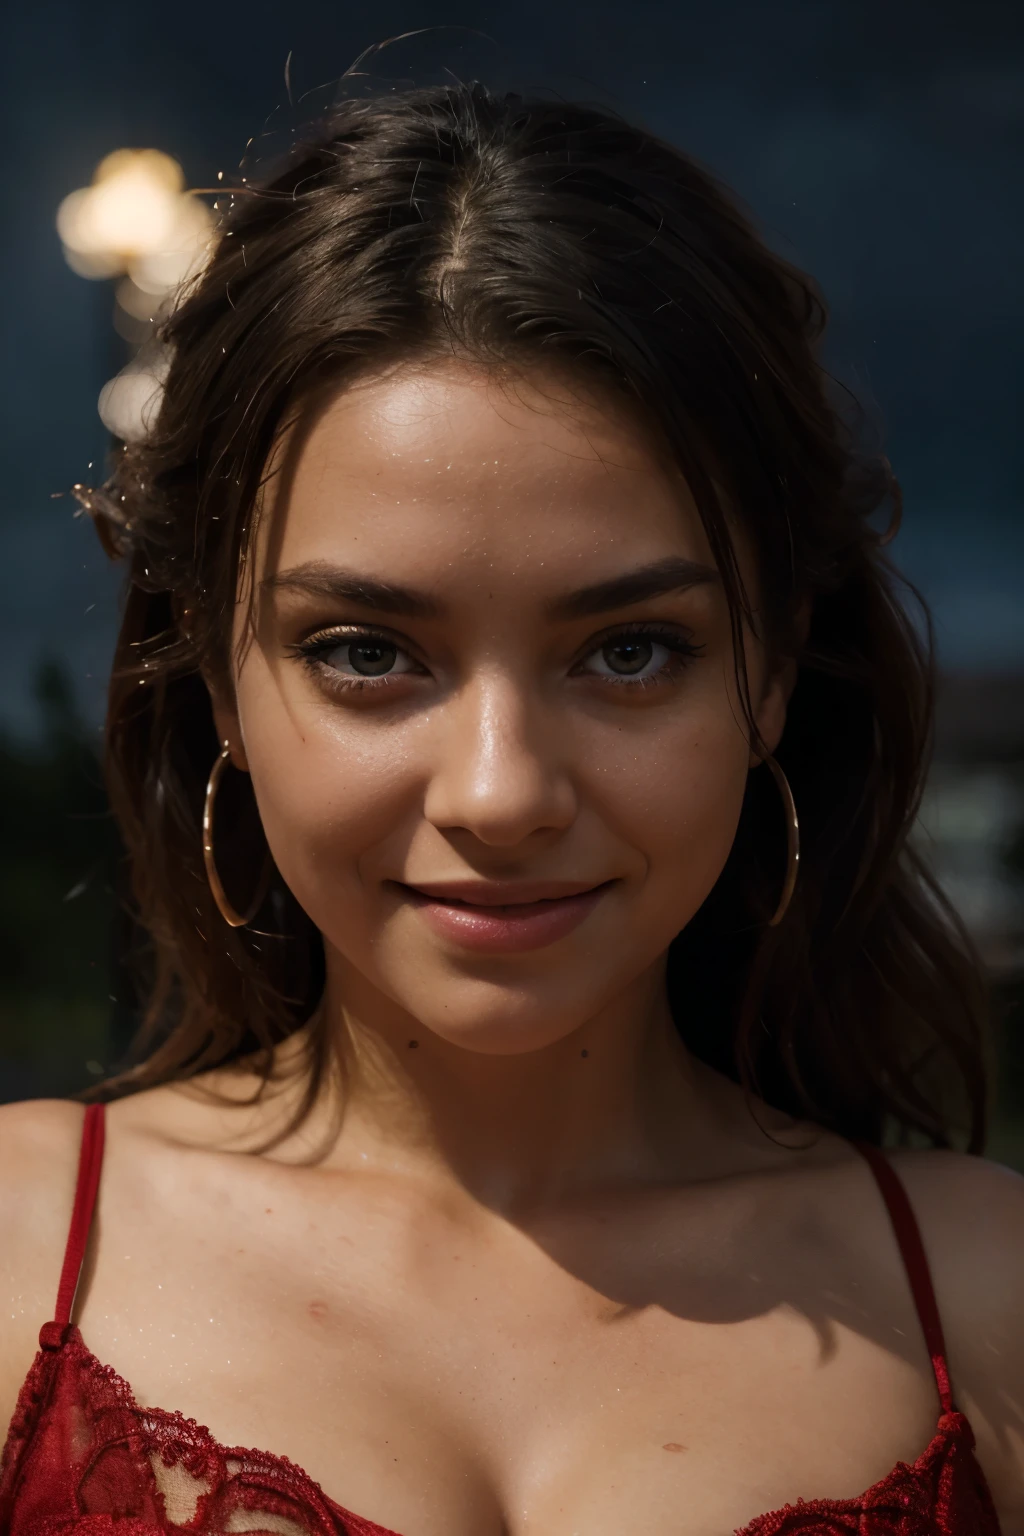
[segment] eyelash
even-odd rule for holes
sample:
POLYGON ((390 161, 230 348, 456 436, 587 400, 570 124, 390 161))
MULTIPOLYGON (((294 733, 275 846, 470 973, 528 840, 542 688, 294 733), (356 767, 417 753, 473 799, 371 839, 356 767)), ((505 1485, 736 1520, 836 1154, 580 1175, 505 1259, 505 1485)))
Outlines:
POLYGON ((354 626, 344 626, 334 630, 314 634, 289 649, 320 680, 333 689, 341 691, 374 689, 395 684, 396 678, 411 675, 406 673, 376 677, 348 676, 329 666, 323 657, 344 645, 383 643, 408 656, 408 651, 393 637, 384 630, 354 626))
MULTIPOLYGON (((378 677, 356 677, 342 674, 329 666, 323 658, 344 644, 370 644, 377 642, 394 647, 406 655, 410 654, 387 631, 353 626, 314 634, 289 649, 313 673, 332 688, 341 691, 375 689, 392 685, 400 678, 414 673, 384 674, 378 677)), ((664 646, 672 655, 658 673, 649 678, 603 677, 599 681, 637 691, 657 686, 673 679, 704 652, 704 647, 693 642, 682 630, 655 623, 638 622, 615 627, 593 639, 581 662, 616 640, 639 637, 664 646)))
POLYGON ((632 678, 626 675, 615 678, 604 676, 599 680, 614 687, 637 691, 659 686, 674 680, 689 664, 703 653, 704 647, 693 642, 685 632, 677 628, 658 623, 638 621, 632 624, 615 626, 592 640, 581 662, 616 641, 634 638, 648 639, 670 651, 670 657, 654 676, 646 678, 632 678))

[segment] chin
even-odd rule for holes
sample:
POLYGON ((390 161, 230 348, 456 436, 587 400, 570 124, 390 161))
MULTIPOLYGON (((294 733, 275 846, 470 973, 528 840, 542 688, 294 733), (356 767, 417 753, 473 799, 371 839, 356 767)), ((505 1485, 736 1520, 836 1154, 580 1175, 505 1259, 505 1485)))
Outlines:
POLYGON ((567 1038, 594 1016, 598 1007, 597 998, 568 997, 564 995, 541 997, 504 987, 479 983, 462 988, 439 988, 433 997, 423 995, 429 990, 421 986, 406 1004, 425 1030, 449 1044, 472 1053, 491 1056, 518 1056, 545 1050, 567 1038))
POLYGON ((569 1033, 564 1026, 546 1030, 521 1025, 481 1024, 478 1020, 464 1030, 452 1029, 449 1023, 445 1028, 431 1028, 431 1033, 449 1044, 476 1055, 496 1057, 510 1057, 533 1054, 554 1046, 569 1033))

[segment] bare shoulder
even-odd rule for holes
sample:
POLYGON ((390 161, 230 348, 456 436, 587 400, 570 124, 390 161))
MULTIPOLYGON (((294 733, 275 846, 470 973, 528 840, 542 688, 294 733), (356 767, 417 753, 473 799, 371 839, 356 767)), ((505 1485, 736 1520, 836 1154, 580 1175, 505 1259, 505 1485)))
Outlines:
POLYGON ((0 1106, 0 1273, 6 1275, 12 1265, 19 1263, 59 1234, 58 1250, 62 1248, 71 1209, 84 1116, 83 1105, 63 1100, 34 1100, 0 1106))
MULTIPOLYGON (((1017 1314, 1024 1289, 1024 1176, 987 1159, 949 1151, 899 1151, 888 1154, 914 1207, 930 1259, 951 1278, 958 1277, 967 1290, 994 1303, 1003 1295, 1017 1314)), ((1017 1322, 1024 1329, 1024 1317, 1017 1322)))
POLYGON ((901 1151, 888 1154, 907 1192, 919 1224, 951 1346, 958 1342, 966 1349, 984 1349, 993 1360, 1001 1358, 1015 1372, 1018 1386, 1024 1382, 1024 1313, 1020 1304, 1024 1291, 1024 1177, 1008 1168, 982 1158, 948 1151, 901 1151))
POLYGON ((956 1399, 970 1420, 978 1441, 978 1454, 993 1491, 1004 1531, 1024 1536, 1024 1177, 1003 1166, 981 1158, 943 1151, 890 1154, 917 1215, 935 1285, 956 1399))
POLYGON ((40 1100, 0 1106, 0 1420, 5 1429, 22 1381, 36 1349, 39 1327, 52 1316, 72 1206, 84 1112, 82 1106, 68 1101, 40 1100))

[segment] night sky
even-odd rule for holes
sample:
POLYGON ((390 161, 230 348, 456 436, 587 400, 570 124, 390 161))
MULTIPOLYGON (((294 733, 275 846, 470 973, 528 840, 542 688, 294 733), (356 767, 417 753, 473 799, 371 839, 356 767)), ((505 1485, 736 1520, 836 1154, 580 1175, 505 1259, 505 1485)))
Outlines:
POLYGON ((494 85, 603 100, 694 153, 738 192, 775 246, 818 276, 832 309, 830 368, 859 393, 905 487, 907 518, 894 552, 934 605, 944 665, 966 671, 1024 670, 1024 435, 1021 431, 1024 213, 1024 5, 993 0, 702 0, 476 3, 471 0, 274 0, 176 0, 175 4, 33 0, 7 9, 0 66, 5 127, 5 237, 0 248, 4 303, 2 565, 0 725, 32 726, 31 679, 44 653, 65 657, 86 711, 96 719, 116 613, 116 580, 63 490, 101 462, 106 442, 94 408, 100 386, 123 360, 111 325, 112 287, 77 278, 64 265, 52 218, 62 196, 89 181, 98 159, 116 147, 159 147, 179 158, 193 186, 235 169, 251 135, 254 154, 282 147, 293 124, 330 98, 331 85, 367 46, 412 28, 445 28, 388 50, 375 73, 430 83, 447 70, 494 85), (284 87, 288 54, 293 107, 284 87))

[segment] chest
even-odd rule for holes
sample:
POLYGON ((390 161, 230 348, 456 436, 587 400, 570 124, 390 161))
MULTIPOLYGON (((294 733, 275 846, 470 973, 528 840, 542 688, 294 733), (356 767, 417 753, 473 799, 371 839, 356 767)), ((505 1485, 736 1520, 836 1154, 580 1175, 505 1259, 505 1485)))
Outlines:
POLYGON ((273 1451, 303 1466, 332 1499, 408 1536, 504 1536, 505 1532, 600 1536, 635 1528, 659 1536, 724 1536, 759 1513, 800 1497, 852 1497, 924 1449, 935 1427, 935 1401, 909 1318, 892 1295, 865 1295, 861 1280, 834 1276, 810 1248, 804 1266, 782 1263, 750 1225, 691 1223, 682 1211, 667 1242, 660 1216, 643 1228, 601 1219, 528 1235, 501 1222, 467 1223, 461 1213, 422 1211, 361 1191, 347 1200, 281 1200, 275 1190, 222 1200, 208 1190, 180 1211, 164 1206, 158 1221, 118 1200, 114 1188, 81 1318, 85 1342, 132 1384, 140 1402, 196 1417, 223 1443, 273 1451))

